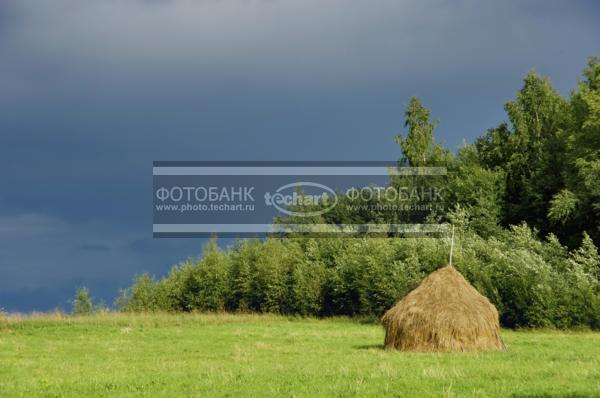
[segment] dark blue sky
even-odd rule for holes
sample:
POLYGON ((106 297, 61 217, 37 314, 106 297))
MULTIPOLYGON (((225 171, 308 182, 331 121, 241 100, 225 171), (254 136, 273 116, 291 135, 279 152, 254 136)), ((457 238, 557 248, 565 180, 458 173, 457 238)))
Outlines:
POLYGON ((119 288, 127 286, 134 275, 147 271, 162 275, 176 262, 198 254, 203 241, 191 239, 152 239, 151 182, 152 160, 391 160, 400 156, 393 136, 402 130, 402 112, 410 96, 418 95, 440 120, 436 134, 453 150, 506 119, 502 105, 514 96, 525 74, 532 68, 549 77, 557 89, 565 95, 574 87, 588 56, 600 54, 600 6, 594 1, 362 1, 272 0, 238 1, 147 0, 1 0, 0 13, 0 306, 11 311, 45 310, 66 305, 77 286, 87 285, 94 296, 112 302, 119 288))

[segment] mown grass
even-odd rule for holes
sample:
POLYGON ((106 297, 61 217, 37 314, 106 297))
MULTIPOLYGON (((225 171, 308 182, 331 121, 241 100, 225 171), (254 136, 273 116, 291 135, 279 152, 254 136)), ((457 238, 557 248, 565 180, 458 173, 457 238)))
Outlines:
POLYGON ((380 326, 340 318, 323 320, 279 317, 270 315, 188 314, 104 314, 88 317, 65 317, 58 315, 40 315, 33 317, 10 317, 0 321, 0 397, 105 396, 274 396, 391 396, 412 397, 441 396, 589 397, 600 396, 600 334, 588 332, 530 331, 502 331, 508 348, 505 352, 474 354, 433 354, 386 352, 381 347, 384 333, 380 326))

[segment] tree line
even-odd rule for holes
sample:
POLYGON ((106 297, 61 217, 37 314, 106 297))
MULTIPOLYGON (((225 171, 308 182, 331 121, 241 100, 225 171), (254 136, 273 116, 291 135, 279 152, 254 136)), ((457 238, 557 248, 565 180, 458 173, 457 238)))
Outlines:
MULTIPOLYGON (((434 133, 437 122, 431 119, 430 112, 416 97, 410 100, 405 113, 406 134, 396 137, 401 153, 400 166, 446 166, 449 175, 428 180, 428 184, 446 187, 445 207, 425 214, 394 212, 350 212, 348 206, 341 206, 312 220, 320 223, 423 222, 449 222, 456 226, 458 232, 454 264, 470 282, 497 306, 503 326, 600 327, 600 259, 597 248, 600 238, 600 59, 590 58, 577 87, 565 98, 554 89, 548 79, 531 72, 526 77, 515 98, 505 105, 508 121, 492 128, 472 143, 465 145, 454 154, 435 139, 434 133)), ((300 237, 286 239, 244 240, 223 251, 211 240, 199 259, 189 259, 174 267, 168 275, 160 279, 145 275, 137 277, 131 287, 122 292, 117 302, 120 309, 133 311, 159 310, 176 311, 252 311, 324 316, 339 315, 377 317, 416 286, 429 273, 447 263, 448 241, 437 238, 403 239, 368 238, 300 237)), ((391 177, 390 185, 408 183, 391 177)), ((408 184, 420 185, 418 176, 408 184)))

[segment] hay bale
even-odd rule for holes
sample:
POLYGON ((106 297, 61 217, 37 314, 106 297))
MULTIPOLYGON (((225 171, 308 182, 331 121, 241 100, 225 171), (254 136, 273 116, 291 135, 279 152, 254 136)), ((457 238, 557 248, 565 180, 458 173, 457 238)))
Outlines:
POLYGON ((498 313, 495 307, 471 285, 451 264, 430 274, 420 285, 384 314, 382 320, 386 329, 385 348, 406 351, 422 351, 426 352, 443 351, 478 351, 501 350, 505 347, 500 335, 498 313))

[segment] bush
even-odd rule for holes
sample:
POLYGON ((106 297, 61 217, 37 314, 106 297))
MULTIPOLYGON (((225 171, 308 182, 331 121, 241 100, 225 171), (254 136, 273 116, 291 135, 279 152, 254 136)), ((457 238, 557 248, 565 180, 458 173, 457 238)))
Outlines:
POLYGON ((86 287, 82 287, 77 290, 74 298, 72 301, 72 311, 73 315, 89 315, 93 313, 94 309, 93 302, 86 287))
MULTIPOLYGON (((145 274, 137 278, 118 300, 120 309, 134 311, 166 310, 171 311, 251 311, 320 316, 339 315, 377 317, 419 284, 424 277, 436 269, 446 265, 450 242, 446 239, 427 238, 413 239, 369 238, 298 238, 289 239, 243 240, 223 252, 213 240, 206 246, 200 260, 188 260, 172 269, 166 277, 158 280, 145 274)), ((479 235, 465 221, 456 232, 453 263, 476 288, 496 305, 504 327, 600 327, 600 284, 598 277, 600 262, 597 248, 588 237, 578 250, 570 251, 551 234, 544 242, 536 238, 537 232, 524 224, 499 231, 487 239, 479 235)))
POLYGON ((145 273, 134 279, 133 285, 129 288, 121 292, 121 294, 116 303, 119 309, 125 311, 151 311, 160 309, 158 289, 158 284, 154 278, 145 273))

